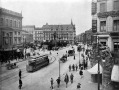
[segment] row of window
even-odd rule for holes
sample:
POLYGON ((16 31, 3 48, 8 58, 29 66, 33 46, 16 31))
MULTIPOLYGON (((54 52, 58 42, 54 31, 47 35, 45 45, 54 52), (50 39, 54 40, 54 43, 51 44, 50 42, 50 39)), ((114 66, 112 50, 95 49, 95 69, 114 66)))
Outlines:
POLYGON ((22 25, 21 21, 17 21, 8 19, 0 18, 0 25, 2 26, 6 25, 5 26, 13 27, 20 28, 22 27, 22 25))
MULTIPOLYGON (((13 43, 13 38, 11 37, 7 38, 9 37, 3 37, 3 45, 12 45, 13 43)), ((21 42, 21 37, 14 37, 14 44, 20 44, 21 42)))
MULTIPOLYGON (((119 20, 114 20, 113 23, 113 31, 119 31, 119 20)), ((106 32, 106 21, 101 21, 100 24, 100 32, 106 32)))
POLYGON ((55 31, 60 30, 69 30, 69 28, 59 28, 57 29, 45 29, 45 31, 54 31, 57 30, 55 31))
MULTIPOLYGON (((100 3, 100 12, 106 12, 107 10, 107 3, 100 3)), ((113 10, 119 10, 119 0, 115 1, 113 3, 113 10)))

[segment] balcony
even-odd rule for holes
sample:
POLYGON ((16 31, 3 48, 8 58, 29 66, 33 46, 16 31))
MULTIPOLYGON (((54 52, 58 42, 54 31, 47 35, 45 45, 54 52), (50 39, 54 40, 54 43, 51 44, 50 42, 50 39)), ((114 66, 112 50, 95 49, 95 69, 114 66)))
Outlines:
POLYGON ((119 16, 119 11, 110 11, 108 12, 100 12, 97 14, 99 18, 107 18, 108 16, 115 17, 119 16))

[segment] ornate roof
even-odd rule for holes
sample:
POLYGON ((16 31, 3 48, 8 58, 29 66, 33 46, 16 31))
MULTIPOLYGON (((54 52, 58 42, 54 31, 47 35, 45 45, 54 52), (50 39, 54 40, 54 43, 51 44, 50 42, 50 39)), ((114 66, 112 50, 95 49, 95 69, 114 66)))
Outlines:
POLYGON ((64 30, 72 28, 75 29, 75 25, 68 24, 58 25, 51 25, 45 24, 47 25, 43 25, 42 28, 45 29, 64 29, 62 30, 66 29, 64 30))

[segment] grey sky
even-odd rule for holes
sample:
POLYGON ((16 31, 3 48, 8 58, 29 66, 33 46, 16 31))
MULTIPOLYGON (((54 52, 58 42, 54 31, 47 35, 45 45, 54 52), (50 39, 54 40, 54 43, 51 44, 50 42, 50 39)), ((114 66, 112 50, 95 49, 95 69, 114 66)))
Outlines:
POLYGON ((52 24, 71 24, 71 18, 76 27, 76 34, 82 33, 83 32, 91 28, 91 0, 0 0, 0 6, 3 6, 1 7, 17 12, 19 12, 19 14, 22 10, 23 20, 23 25, 35 25, 37 27, 42 27, 42 25, 47 24, 45 23, 52 24))

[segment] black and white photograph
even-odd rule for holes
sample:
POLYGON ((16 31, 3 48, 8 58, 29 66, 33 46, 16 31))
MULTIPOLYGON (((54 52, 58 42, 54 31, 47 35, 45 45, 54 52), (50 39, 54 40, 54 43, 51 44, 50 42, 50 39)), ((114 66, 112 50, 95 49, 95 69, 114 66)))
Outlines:
POLYGON ((0 0, 0 90, 119 90, 119 0, 0 0))

